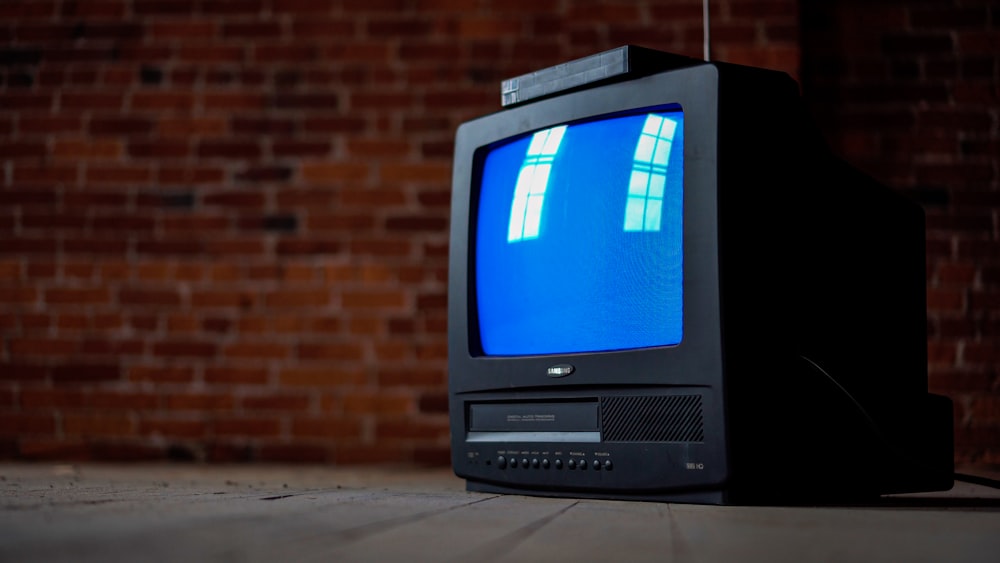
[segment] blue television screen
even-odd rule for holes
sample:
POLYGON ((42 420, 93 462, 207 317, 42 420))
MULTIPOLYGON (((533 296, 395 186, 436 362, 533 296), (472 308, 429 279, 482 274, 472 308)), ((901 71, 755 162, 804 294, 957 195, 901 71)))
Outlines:
POLYGON ((620 350, 680 344, 683 331, 683 244, 683 112, 678 110, 614 116, 544 129, 491 147, 483 160, 475 228, 475 296, 481 348, 485 355, 508 356, 558 354, 620 350))

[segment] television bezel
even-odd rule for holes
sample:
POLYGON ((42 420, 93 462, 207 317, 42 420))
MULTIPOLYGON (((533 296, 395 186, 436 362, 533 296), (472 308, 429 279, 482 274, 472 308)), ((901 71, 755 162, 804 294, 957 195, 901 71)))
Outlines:
MULTIPOLYGON (((453 183, 449 273, 449 386, 452 393, 492 390, 574 386, 721 386, 723 366, 719 271, 717 179, 718 115, 718 70, 707 64, 668 71, 626 82, 608 84, 503 110, 462 124, 456 134, 453 183), (479 341, 475 291, 475 247, 478 180, 486 153, 499 143, 546 128, 621 114, 630 114, 679 108, 684 113, 683 243, 683 337, 678 345, 610 351, 518 356, 489 356, 482 353, 479 341), (547 368, 564 364, 574 366, 571 375, 551 378, 547 368)), ((586 274, 566 272, 562 275, 586 274)))

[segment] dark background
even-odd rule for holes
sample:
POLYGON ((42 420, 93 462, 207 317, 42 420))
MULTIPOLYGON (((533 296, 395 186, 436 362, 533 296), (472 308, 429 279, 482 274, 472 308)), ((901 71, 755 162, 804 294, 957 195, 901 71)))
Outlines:
MULTIPOLYGON (((700 1, 488 0, 5 0, 0 6, 0 458, 70 460, 185 459, 215 461, 264 461, 448 463, 445 310, 451 155, 454 130, 465 119, 499 109, 499 80, 628 43, 700 57, 703 48, 700 1)), ((927 212, 930 387, 956 401, 956 459, 961 465, 1000 466, 1000 216, 1000 69, 999 6, 994 2, 965 0, 869 1, 719 0, 711 3, 713 58, 786 71, 800 80, 810 107, 833 150, 861 169, 920 202, 927 212)))

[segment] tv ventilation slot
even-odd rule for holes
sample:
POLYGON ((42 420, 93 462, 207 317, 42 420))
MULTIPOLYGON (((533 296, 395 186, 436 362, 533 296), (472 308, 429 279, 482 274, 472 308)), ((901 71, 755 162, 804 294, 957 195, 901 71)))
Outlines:
POLYGON ((704 442, 702 400, 700 395, 671 395, 669 396, 653 396, 602 397, 601 401, 602 437, 605 442, 704 442))

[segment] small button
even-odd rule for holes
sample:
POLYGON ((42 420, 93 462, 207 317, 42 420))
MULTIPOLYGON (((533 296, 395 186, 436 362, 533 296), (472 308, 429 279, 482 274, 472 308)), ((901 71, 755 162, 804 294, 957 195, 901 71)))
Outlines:
POLYGON ((550 467, 550 461, 546 458, 544 458, 541 462, 542 467, 545 469, 549 469, 550 467))
POLYGON ((521 463, 522 467, 527 468, 529 467, 529 462, 527 458, 522 458, 521 463))
POLYGON ((601 469, 601 465, 600 461, 595 459, 592 463, 592 466, 594 470, 599 470, 601 469))
POLYGON ((579 469, 582 470, 586 470, 587 468, 587 464, 586 460, 580 460, 578 464, 579 469))
POLYGON ((610 460, 605 460, 604 465, 604 469, 608 471, 612 470, 613 468, 613 464, 611 460, 609 459, 610 460))
POLYGON ((533 458, 531 461, 531 464, 533 468, 539 468, 540 466, 540 462, 537 458, 533 458))
POLYGON ((518 462, 516 458, 511 458, 509 461, 510 467, 513 468, 517 468, 518 462))
POLYGON ((500 469, 505 469, 507 466, 507 461, 505 457, 500 455, 497 459, 497 464, 500 469))
POLYGON ((556 459, 554 463, 556 469, 562 469, 563 467, 563 461, 560 459, 556 459))
POLYGON ((570 469, 575 469, 576 467, 576 462, 574 459, 570 459, 567 463, 567 467, 570 469))

